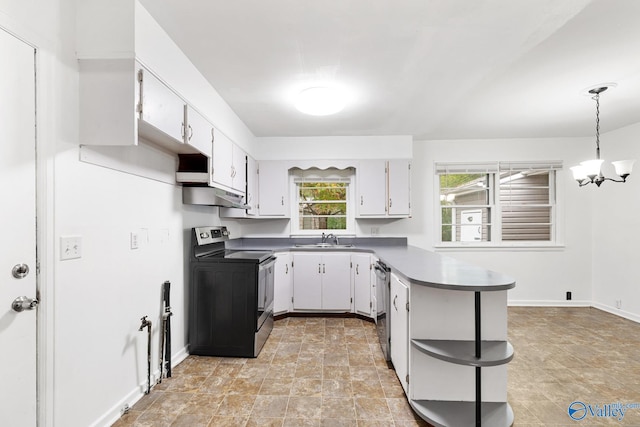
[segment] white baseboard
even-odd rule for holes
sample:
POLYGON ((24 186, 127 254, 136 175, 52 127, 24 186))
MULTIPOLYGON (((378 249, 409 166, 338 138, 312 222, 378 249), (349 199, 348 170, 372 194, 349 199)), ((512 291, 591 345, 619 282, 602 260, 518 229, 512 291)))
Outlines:
POLYGON ((590 307, 593 305, 591 301, 577 300, 566 301, 548 300, 510 300, 507 302, 508 306, 522 306, 526 307, 528 306, 535 307, 590 307))
POLYGON ((598 303, 594 303, 593 306, 594 307, 607 312, 627 319, 635 322, 640 323, 640 316, 620 309, 603 304, 598 303))
MULTIPOLYGON (((90 426, 92 427, 107 427, 113 425, 122 415, 123 408, 127 405, 130 408, 145 395, 147 385, 146 378, 144 383, 138 385, 135 389, 131 391, 90 426)), ((177 352, 173 354, 171 362, 172 367, 176 366, 188 357, 187 347, 185 346, 177 352)), ((159 377, 159 369, 157 369, 151 373, 151 383, 154 385, 159 377)))
POLYGON ((627 319, 640 324, 640 316, 632 313, 603 304, 590 301, 558 301, 536 300, 510 300, 508 302, 508 306, 518 307, 516 306, 527 307, 592 307, 627 319))

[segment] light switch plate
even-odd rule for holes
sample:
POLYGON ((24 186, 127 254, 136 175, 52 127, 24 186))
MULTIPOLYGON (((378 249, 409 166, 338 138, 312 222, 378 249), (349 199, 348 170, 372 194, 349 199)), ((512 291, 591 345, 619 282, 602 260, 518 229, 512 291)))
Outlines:
POLYGON ((82 254, 82 240, 81 236, 62 236, 60 239, 60 260, 67 260, 81 258, 82 254))

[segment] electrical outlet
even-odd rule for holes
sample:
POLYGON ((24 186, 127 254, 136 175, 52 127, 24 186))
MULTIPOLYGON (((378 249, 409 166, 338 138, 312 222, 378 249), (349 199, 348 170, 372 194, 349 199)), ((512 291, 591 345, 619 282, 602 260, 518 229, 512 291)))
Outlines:
POLYGON ((379 235, 379 227, 371 227, 371 235, 374 236, 379 235))
POLYGON ((131 249, 138 249, 139 247, 139 234, 136 232, 131 232, 130 237, 130 245, 131 249))
POLYGON ((620 300, 616 300, 615 303, 615 305, 617 309, 621 309, 622 305, 622 301, 620 300))
POLYGON ((572 298, 572 293, 569 291, 567 291, 566 294, 566 300, 571 300, 572 298))
POLYGON ((60 260, 67 260, 81 258, 82 254, 82 241, 81 236, 62 236, 60 239, 60 260))

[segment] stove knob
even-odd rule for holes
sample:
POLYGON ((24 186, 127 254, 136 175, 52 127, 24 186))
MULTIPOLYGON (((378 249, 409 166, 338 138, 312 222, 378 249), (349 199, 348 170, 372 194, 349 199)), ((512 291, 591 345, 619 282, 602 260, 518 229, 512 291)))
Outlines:
POLYGON ((209 236, 209 234, 205 232, 201 232, 200 234, 200 238, 208 238, 209 236))

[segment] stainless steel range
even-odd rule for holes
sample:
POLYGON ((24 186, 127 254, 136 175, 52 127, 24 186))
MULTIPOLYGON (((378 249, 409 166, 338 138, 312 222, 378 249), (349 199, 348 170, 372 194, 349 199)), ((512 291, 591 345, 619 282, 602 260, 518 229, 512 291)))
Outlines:
POLYGON ((189 353, 200 355, 247 357, 257 357, 273 327, 274 259, 272 252, 264 251, 231 250, 225 248, 225 242, 230 237, 226 227, 221 226, 193 227, 190 274, 189 335, 189 353))

